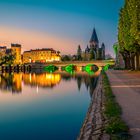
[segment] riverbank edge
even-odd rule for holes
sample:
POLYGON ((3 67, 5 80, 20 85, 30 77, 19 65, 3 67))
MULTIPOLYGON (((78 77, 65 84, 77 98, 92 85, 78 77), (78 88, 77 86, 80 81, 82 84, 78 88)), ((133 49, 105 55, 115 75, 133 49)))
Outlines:
MULTIPOLYGON (((90 105, 85 119, 81 129, 79 137, 78 136, 77 140, 109 140, 111 139, 118 140, 122 138, 125 140, 131 139, 130 138, 129 132, 128 128, 121 118, 121 109, 117 102, 116 103, 115 97, 112 92, 112 89, 111 89, 109 80, 107 75, 105 72, 101 72, 101 73, 98 80, 97 85, 94 91, 92 96, 90 105), (113 107, 111 103, 111 108, 111 109, 115 110, 115 112, 118 112, 118 116, 107 116, 112 114, 112 110, 111 111, 109 107, 108 109, 107 106, 108 102, 110 106, 110 100, 113 104, 113 107), (123 136, 124 137, 120 136, 120 138, 117 136, 113 134, 115 133, 122 134, 123 136), (118 118, 119 120, 118 122, 118 120, 116 121, 113 120, 118 118), (111 133, 110 133, 106 131, 111 130, 111 133), (108 114, 105 112, 109 110, 108 114), (114 125, 114 124, 115 121, 117 124, 114 125), (120 128, 116 126, 116 125, 120 126, 120 128), (109 90, 107 89, 106 91, 106 88, 109 88, 109 90), (114 122, 113 122, 111 121, 112 119, 114 122)), ((117 115, 115 114, 113 114, 113 115, 117 115)))
POLYGON ((100 140, 98 139, 105 140, 109 140, 110 138, 110 136, 109 135, 104 133, 104 130, 106 121, 104 115, 104 107, 105 97, 103 91, 103 79, 102 74, 100 74, 98 80, 97 85, 95 89, 91 98, 91 102, 86 116, 84 122, 80 131, 80 134, 77 140, 100 140))

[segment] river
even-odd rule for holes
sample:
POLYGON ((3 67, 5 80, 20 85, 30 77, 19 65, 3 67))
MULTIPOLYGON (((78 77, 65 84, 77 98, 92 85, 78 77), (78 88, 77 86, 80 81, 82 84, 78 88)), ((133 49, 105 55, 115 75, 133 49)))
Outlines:
POLYGON ((89 75, 86 73, 76 73, 73 75, 64 72, 60 74, 56 72, 52 74, 48 73, 15 73, 7 74, 9 73, 4 73, 0 75, 0 140, 76 140, 79 134, 80 130, 88 109, 90 102, 91 96, 95 88, 97 79, 97 75, 89 75))

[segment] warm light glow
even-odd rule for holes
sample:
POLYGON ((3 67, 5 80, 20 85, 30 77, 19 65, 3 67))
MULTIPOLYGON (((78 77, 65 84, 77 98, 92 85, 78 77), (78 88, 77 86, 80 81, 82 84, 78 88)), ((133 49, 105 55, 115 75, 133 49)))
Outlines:
POLYGON ((28 85, 37 85, 43 87, 51 87, 59 83, 61 79, 61 75, 59 74, 52 74, 46 73, 48 74, 42 73, 44 74, 37 74, 39 75, 31 74, 23 74, 23 82, 28 85))
POLYGON ((55 50, 51 49, 38 49, 34 50, 26 51, 23 53, 23 63, 40 62, 42 63, 56 61, 60 61, 61 59, 60 60, 60 55, 57 54, 55 50))
POLYGON ((76 71, 82 71, 82 66, 77 66, 76 69, 76 71))
POLYGON ((32 82, 32 78, 31 73, 29 74, 30 84, 32 82))
POLYGON ((22 89, 22 74, 20 73, 15 73, 13 76, 13 80, 16 90, 17 90, 21 91, 22 89))

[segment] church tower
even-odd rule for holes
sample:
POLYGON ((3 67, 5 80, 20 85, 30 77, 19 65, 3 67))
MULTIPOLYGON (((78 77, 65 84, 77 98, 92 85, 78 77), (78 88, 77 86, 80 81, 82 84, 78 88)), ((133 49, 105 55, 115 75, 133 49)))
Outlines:
POLYGON ((105 60, 105 44, 103 42, 101 46, 102 54, 102 60, 105 60))
POLYGON ((85 50, 82 54, 83 60, 89 61, 92 60, 104 60, 105 58, 105 45, 103 42, 100 48, 99 46, 99 42, 98 37, 96 31, 96 29, 94 28, 89 42, 89 46, 87 46, 85 50))
POLYGON ((99 58, 98 57, 99 51, 98 53, 99 49, 99 42, 95 28, 94 27, 91 38, 89 44, 90 42, 90 51, 91 49, 93 53, 94 51, 94 58, 95 60, 99 58))
POLYGON ((90 41, 90 47, 93 47, 95 49, 99 48, 99 42, 95 28, 94 27, 90 41))

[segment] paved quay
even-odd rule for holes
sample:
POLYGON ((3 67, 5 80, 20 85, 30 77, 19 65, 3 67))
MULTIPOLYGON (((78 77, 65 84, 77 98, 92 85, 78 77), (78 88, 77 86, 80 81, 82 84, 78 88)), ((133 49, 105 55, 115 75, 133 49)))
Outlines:
POLYGON ((134 72, 115 70, 109 70, 108 72, 107 70, 107 74, 109 78, 109 79, 112 89, 113 92, 116 97, 117 102, 119 103, 122 108, 123 113, 122 114, 122 119, 126 122, 130 129, 130 133, 132 134, 132 140, 140 140, 140 72, 134 72))

